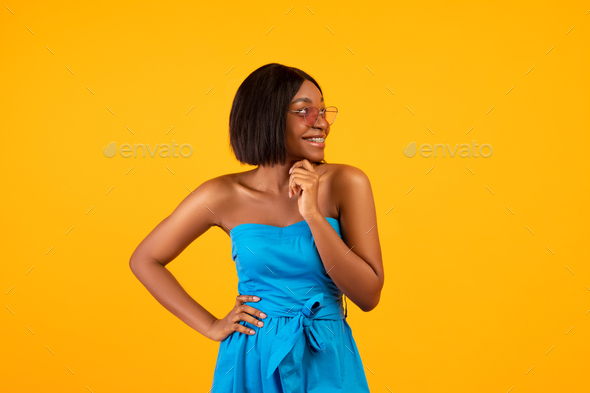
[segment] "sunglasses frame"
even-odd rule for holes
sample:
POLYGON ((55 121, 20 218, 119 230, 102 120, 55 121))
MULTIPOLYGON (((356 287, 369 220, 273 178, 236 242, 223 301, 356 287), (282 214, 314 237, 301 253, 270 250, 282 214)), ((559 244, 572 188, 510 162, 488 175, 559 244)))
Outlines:
POLYGON ((332 123, 328 125, 331 126, 335 122, 338 112, 338 111, 337 107, 333 106, 326 107, 321 110, 319 110, 319 108, 312 106, 306 106, 297 110, 289 110, 287 111, 297 113, 301 113, 307 108, 313 108, 318 109, 319 112, 315 122, 311 125, 307 122, 307 118, 304 113, 304 120, 309 127, 314 126, 317 122, 319 120, 320 116, 324 118, 325 121, 325 112, 330 108, 334 108, 336 111, 336 116, 332 122, 332 123))

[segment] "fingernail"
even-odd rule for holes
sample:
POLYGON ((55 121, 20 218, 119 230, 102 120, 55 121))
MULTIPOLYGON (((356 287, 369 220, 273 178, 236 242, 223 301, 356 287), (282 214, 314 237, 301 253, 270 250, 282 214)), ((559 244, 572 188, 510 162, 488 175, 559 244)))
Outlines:
POLYGON ((264 324, 261 320, 258 324, 258 326, 262 327, 264 324))
POLYGON ((292 166, 289 171, 289 173, 290 175, 293 169, 292 166))
POLYGON ((255 299, 253 300, 259 301, 260 299, 260 298, 256 296, 252 297, 255 299))
POLYGON ((261 313, 260 315, 262 318, 266 318, 267 315, 265 313, 261 313))

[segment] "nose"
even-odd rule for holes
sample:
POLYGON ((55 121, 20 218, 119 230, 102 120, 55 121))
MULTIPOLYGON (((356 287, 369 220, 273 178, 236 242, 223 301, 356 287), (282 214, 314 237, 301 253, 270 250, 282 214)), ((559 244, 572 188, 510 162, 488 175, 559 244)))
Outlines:
POLYGON ((325 129, 329 127, 329 125, 326 119, 322 115, 318 114, 318 117, 315 124, 314 123, 314 127, 325 129))

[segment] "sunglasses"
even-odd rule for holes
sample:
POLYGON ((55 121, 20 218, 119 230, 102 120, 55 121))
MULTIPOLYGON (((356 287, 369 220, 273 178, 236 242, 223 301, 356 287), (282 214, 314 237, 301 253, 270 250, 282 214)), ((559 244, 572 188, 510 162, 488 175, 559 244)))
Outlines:
POLYGON ((288 110, 288 111, 296 113, 302 114, 307 125, 310 126, 314 126, 317 122, 320 116, 320 115, 327 121, 328 125, 332 125, 337 117, 338 111, 336 107, 332 106, 319 110, 318 108, 311 106, 307 106, 309 107, 304 107, 298 110, 288 110))

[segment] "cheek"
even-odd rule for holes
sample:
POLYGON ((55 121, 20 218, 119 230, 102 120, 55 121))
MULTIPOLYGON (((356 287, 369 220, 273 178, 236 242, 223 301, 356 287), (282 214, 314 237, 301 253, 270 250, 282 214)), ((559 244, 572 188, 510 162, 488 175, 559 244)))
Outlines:
POLYGON ((292 145, 297 145, 302 141, 302 137, 305 131, 292 126, 291 127, 287 129, 286 136, 286 140, 287 144, 292 145))
POLYGON ((286 141, 287 147, 291 150, 297 150, 299 147, 300 138, 298 136, 291 134, 289 135, 287 135, 286 141))

